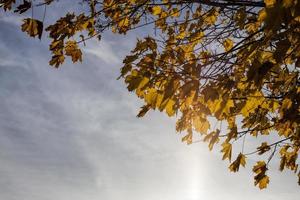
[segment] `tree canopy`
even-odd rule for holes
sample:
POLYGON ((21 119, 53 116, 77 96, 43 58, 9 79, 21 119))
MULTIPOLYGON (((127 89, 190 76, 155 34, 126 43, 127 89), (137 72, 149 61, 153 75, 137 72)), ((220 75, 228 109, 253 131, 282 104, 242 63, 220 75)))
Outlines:
POLYGON ((257 162, 252 169, 254 173, 254 184, 261 189, 266 188, 269 182, 268 169, 270 160, 274 158, 279 159, 279 170, 293 170, 300 181, 300 174, 297 161, 300 147, 300 76, 300 0, 235 0, 101 0, 77 0, 87 5, 89 9, 83 9, 82 13, 76 14, 71 11, 50 24, 44 24, 44 19, 35 18, 33 10, 45 9, 60 1, 48 0, 25 0, 21 1, 9 0, 0 0, 0 5, 4 11, 12 11, 25 16, 21 29, 31 37, 41 38, 46 31, 51 40, 49 48, 52 55, 49 65, 60 67, 68 56, 73 62, 82 61, 82 53, 80 49, 88 39, 96 37, 100 40, 102 32, 109 31, 118 34, 125 34, 131 30, 151 26, 155 29, 153 33, 137 41, 136 46, 124 59, 120 74, 128 89, 145 101, 137 117, 142 117, 150 110, 164 111, 169 116, 176 116, 176 130, 183 134, 182 141, 191 144, 199 140, 207 142, 210 150, 218 143, 224 160, 229 160, 229 171, 236 172, 247 164, 247 157, 254 154, 257 162), (244 150, 249 137, 256 138, 257 146, 250 153, 244 150), (242 141, 236 146, 237 141, 242 141))

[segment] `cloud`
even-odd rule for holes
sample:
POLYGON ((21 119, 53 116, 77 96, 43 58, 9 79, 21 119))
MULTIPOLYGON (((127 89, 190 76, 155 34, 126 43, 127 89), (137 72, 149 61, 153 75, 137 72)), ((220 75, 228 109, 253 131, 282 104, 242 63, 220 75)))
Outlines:
POLYGON ((5 12, 1 12, 0 15, 0 22, 5 23, 6 23, 16 26, 20 26, 22 23, 23 17, 17 15, 13 15, 9 13, 5 12))
POLYGON ((89 42, 87 47, 83 49, 85 53, 90 54, 98 58, 103 62, 107 64, 116 64, 120 63, 120 59, 116 54, 112 48, 110 43, 106 41, 101 41, 100 43, 94 39, 93 38, 93 42, 89 42))

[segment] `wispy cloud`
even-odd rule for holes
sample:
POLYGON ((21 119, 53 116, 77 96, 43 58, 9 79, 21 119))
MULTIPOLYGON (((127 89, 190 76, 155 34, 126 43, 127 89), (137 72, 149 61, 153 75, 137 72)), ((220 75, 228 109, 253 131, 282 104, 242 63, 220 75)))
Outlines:
POLYGON ((85 49, 84 47, 84 52, 86 52, 88 54, 94 55, 95 57, 99 59, 103 62, 107 64, 115 64, 120 63, 120 59, 115 52, 111 46, 111 45, 113 45, 106 41, 102 41, 99 43, 96 39, 92 42, 89 42, 87 47, 85 49))

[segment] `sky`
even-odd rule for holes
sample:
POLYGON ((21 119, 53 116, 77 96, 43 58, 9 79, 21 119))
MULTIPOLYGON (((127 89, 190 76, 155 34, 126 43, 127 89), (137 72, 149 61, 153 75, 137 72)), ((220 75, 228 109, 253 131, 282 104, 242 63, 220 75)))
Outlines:
MULTIPOLYGON (((299 198, 300 192, 296 177, 292 172, 278 172, 278 161, 271 162, 270 173, 271 181, 267 190, 260 190, 254 186, 251 166, 255 161, 255 157, 249 157, 247 167, 238 173, 229 173, 227 161, 222 161, 219 149, 210 152, 204 142, 187 145, 181 142, 181 135, 175 132, 175 119, 167 117, 165 113, 151 112, 143 118, 135 117, 143 103, 133 94, 128 92, 122 80, 117 80, 124 56, 134 47, 137 37, 143 36, 143 32, 132 32, 125 36, 105 34, 100 43, 91 39, 83 49, 84 54, 83 63, 73 64, 68 60, 59 70, 49 66, 50 53, 46 36, 41 41, 29 38, 20 31, 21 18, 15 15, 5 14, 1 9, 0 16, 0 165, 0 199, 7 200, 114 200, 118 199, 127 200, 248 200, 253 199, 276 200, 295 200, 299 198)), ((61 14, 61 7, 54 7, 49 19, 56 14, 61 14)))

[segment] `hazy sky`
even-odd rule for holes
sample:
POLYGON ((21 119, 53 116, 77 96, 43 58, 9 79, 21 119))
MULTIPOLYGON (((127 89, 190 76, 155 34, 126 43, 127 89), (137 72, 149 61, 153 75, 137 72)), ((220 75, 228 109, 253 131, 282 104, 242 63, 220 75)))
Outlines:
POLYGON ((240 200, 260 199, 269 200, 298 200, 300 192, 296 177, 293 173, 279 173, 276 161, 272 162, 270 171, 271 181, 268 189, 261 191, 253 185, 253 175, 251 171, 252 158, 248 158, 249 166, 236 174, 228 172, 228 162, 222 161, 219 149, 209 153, 207 144, 199 143, 188 146, 181 142, 181 136, 175 133, 175 120, 168 117, 164 113, 153 112, 141 119, 135 118, 142 103, 133 94, 129 93, 121 80, 117 80, 122 59, 134 45, 138 33, 131 33, 127 37, 121 36, 105 35, 100 43, 91 40, 84 49, 84 60, 82 64, 73 64, 68 61, 58 70, 47 65, 50 56, 46 37, 41 41, 28 38, 19 28, 20 18, 5 14, 1 9, 0 16, 0 161, 0 199, 7 200, 173 200, 240 200))

